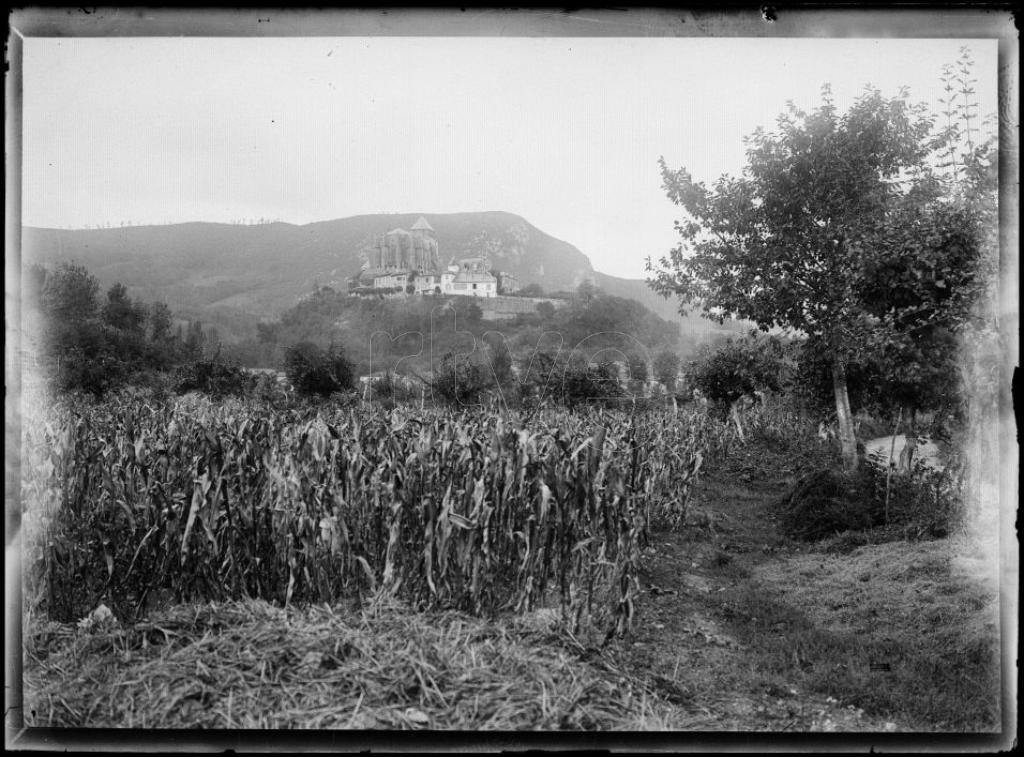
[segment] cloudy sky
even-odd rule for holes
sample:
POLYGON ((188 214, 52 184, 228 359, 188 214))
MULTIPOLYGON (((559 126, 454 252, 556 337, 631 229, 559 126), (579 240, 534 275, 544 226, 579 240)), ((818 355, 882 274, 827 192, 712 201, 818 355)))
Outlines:
POLYGON ((772 124, 789 99, 805 109, 817 104, 822 83, 830 81, 840 107, 849 103, 870 82, 889 96, 908 85, 914 100, 937 101, 942 64, 955 62, 962 44, 974 54, 981 112, 996 111, 996 42, 991 40, 414 37, 274 38, 29 38, 24 41, 22 213, 26 225, 63 227, 270 218, 297 223, 379 212, 511 211, 587 253, 599 271, 642 278, 644 258, 661 255, 674 244, 676 209, 664 196, 657 163, 659 156, 705 180, 743 169, 743 135, 772 124))

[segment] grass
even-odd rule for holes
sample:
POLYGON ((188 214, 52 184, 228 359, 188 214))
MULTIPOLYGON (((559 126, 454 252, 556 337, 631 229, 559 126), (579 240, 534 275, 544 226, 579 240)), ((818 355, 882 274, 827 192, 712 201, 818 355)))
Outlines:
POLYGON ((672 715, 658 698, 586 663, 551 637, 552 629, 543 612, 505 623, 490 623, 458 612, 416 613, 395 605, 381 605, 358 613, 322 606, 283 610, 261 601, 175 606, 135 626, 106 625, 89 630, 55 623, 27 623, 24 677, 26 725, 45 727, 400 729, 531 730, 658 730, 668 727, 672 715))
POLYGON ((805 554, 763 564, 755 572, 752 580, 711 596, 719 614, 727 620, 740 642, 754 649, 760 670, 829 694, 879 717, 903 719, 918 731, 993 732, 1000 727, 997 591, 950 556, 958 551, 947 540, 922 543, 897 542, 861 547, 844 556, 805 554))

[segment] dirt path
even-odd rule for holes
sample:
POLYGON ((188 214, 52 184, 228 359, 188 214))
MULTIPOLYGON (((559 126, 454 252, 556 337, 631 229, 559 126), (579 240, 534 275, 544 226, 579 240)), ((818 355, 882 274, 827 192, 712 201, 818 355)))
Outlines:
MULTIPOLYGON (((655 533, 648 550, 636 631, 632 641, 617 651, 619 664, 646 680, 677 708, 678 726, 690 730, 739 731, 851 731, 883 732, 905 729, 898 724, 872 717, 822 691, 810 690, 800 679, 807 663, 793 647, 794 660, 766 658, 764 651, 752 648, 750 630, 755 601, 744 601, 763 590, 757 570, 772 561, 784 560, 804 549, 779 534, 772 521, 770 506, 785 491, 783 482, 746 485, 737 481, 707 480, 696 492, 686 527, 678 533, 655 533)), ((769 616, 758 633, 777 635, 775 647, 789 629, 783 612, 774 624, 769 616)))

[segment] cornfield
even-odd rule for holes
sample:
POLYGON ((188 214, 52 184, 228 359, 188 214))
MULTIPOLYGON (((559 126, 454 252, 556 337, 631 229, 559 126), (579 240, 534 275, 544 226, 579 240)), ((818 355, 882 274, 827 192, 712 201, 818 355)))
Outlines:
POLYGON ((678 524, 684 515, 690 485, 706 457, 727 442, 728 428, 700 413, 541 410, 526 417, 475 410, 296 407, 281 410, 253 400, 216 403, 188 396, 161 404, 128 398, 90 406, 63 404, 24 424, 22 485, 27 609, 67 623, 104 601, 121 617, 141 614, 149 595, 169 594, 181 602, 257 598, 281 603, 330 603, 390 595, 419 608, 454 608, 482 615, 557 606, 572 629, 585 623, 609 635, 626 631, 633 616, 641 549, 651 524, 678 524))

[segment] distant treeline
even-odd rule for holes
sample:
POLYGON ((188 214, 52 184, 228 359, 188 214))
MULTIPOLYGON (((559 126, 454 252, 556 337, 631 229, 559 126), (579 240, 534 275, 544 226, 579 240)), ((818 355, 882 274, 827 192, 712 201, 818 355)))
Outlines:
POLYGON ((603 361, 637 359, 650 362, 658 352, 675 349, 679 338, 679 325, 660 318, 638 302, 607 294, 586 282, 569 295, 567 307, 557 309, 542 301, 534 312, 499 321, 487 321, 478 302, 468 297, 405 298, 392 300, 354 298, 325 285, 283 314, 279 320, 258 323, 256 337, 225 346, 223 354, 242 364, 257 367, 280 367, 288 346, 308 341, 323 347, 342 345, 360 374, 385 370, 427 370, 449 352, 466 353, 495 340, 503 340, 517 359, 539 350, 574 352, 588 359, 602 352, 603 361))
POLYGON ((177 322, 166 302, 147 303, 130 298, 124 285, 115 282, 101 297, 99 282, 84 266, 65 261, 53 269, 37 265, 26 270, 23 291, 23 353, 30 359, 29 370, 33 369, 59 391, 83 391, 98 395, 126 383, 146 381, 146 373, 168 371, 183 364, 200 359, 206 350, 216 350, 220 342, 215 329, 205 331, 200 321, 177 322))

